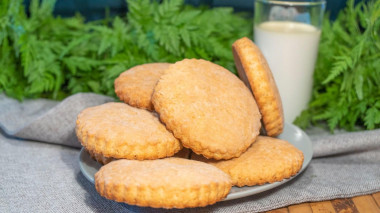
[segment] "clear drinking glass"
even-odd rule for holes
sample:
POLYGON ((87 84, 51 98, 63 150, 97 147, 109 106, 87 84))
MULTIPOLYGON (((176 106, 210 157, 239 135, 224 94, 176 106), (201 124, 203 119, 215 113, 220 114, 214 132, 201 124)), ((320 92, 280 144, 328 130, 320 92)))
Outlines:
POLYGON ((322 21, 326 3, 324 0, 296 1, 266 0, 255 0, 254 23, 254 40, 256 44, 261 50, 266 58, 279 90, 283 105, 285 120, 292 123, 302 110, 306 108, 311 96, 314 68, 317 57, 322 21))

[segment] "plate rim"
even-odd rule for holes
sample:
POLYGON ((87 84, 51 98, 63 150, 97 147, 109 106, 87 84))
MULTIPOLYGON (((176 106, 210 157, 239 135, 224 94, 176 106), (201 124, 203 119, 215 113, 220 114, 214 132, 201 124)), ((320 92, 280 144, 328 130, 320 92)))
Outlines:
MULTIPOLYGON (((250 189, 242 191, 231 193, 231 192, 221 201, 225 201, 237 199, 249 196, 267 191, 280 186, 292 180, 304 171, 309 165, 311 163, 313 154, 312 143, 308 135, 302 130, 298 127, 292 124, 285 122, 284 125, 284 131, 277 137, 281 138, 281 136, 285 131, 289 129, 293 131, 298 137, 302 137, 303 140, 305 140, 304 143, 305 149, 308 149, 306 154, 303 150, 304 158, 303 165, 298 173, 291 177, 278 182, 264 184, 259 186, 243 186, 250 189)), ((82 159, 90 157, 88 153, 84 151, 84 147, 82 147, 79 154, 79 164, 80 170, 87 180, 94 184, 94 177, 89 173, 85 167, 86 162, 82 159)), ((299 149, 301 149, 295 145, 293 141, 288 141, 299 149)), ((101 165, 94 160, 93 161, 97 164, 101 165)), ((232 186, 235 187, 237 186, 232 186)), ((236 187, 239 188, 241 187, 236 187)))
MULTIPOLYGON (((305 145, 309 145, 307 147, 308 151, 308 155, 304 155, 304 160, 301 168, 299 172, 291 177, 282 180, 277 182, 264 184, 259 186, 244 186, 247 187, 252 187, 252 189, 247 189, 249 190, 242 191, 235 193, 229 193, 225 199, 223 201, 231 200, 245 197, 260 193, 266 191, 270 190, 286 183, 292 180, 302 173, 309 165, 312 159, 313 154, 312 143, 308 135, 302 130, 298 127, 292 124, 288 123, 285 122, 284 128, 292 128, 295 132, 295 134, 297 134, 305 139, 305 145)), ((293 142, 290 141, 288 142, 295 146, 299 149, 293 142)), ((281 137, 282 134, 278 135, 281 137)))

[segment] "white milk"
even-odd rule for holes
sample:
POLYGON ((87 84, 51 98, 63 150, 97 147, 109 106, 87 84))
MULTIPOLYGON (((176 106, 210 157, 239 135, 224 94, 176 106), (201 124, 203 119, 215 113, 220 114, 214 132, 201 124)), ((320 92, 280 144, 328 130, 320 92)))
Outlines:
POLYGON ((317 56, 318 46, 320 35, 320 30, 313 26, 301 23, 286 21, 272 21, 265 22, 255 27, 255 42, 261 50, 266 58, 270 67, 279 90, 282 101, 286 122, 293 122, 294 120, 307 105, 311 97, 312 82, 314 67, 317 56))

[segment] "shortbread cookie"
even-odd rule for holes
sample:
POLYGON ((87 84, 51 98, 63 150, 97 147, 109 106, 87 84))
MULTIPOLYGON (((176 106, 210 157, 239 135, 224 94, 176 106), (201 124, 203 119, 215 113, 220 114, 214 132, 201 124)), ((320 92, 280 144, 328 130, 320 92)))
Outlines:
POLYGON ((84 110, 78 115, 76 123, 76 133, 79 140, 84 147, 90 152, 101 155, 108 158, 117 158, 136 159, 140 160, 161 158, 171 156, 178 152, 182 147, 179 142, 165 127, 156 116, 146 110, 135 108, 123 103, 108 103, 88 108, 84 110))
POLYGON ((120 160, 114 161, 102 167, 95 175, 95 186, 100 195, 106 198, 120 202, 124 202, 131 205, 146 206, 157 208, 175 208, 198 207, 209 205, 214 203, 226 197, 231 188, 231 181, 229 176, 215 167, 202 162, 179 158, 164 158, 166 159, 139 161, 133 160, 120 160))
POLYGON ((289 142, 275 138, 264 136, 259 136, 249 149, 239 157, 234 159, 218 161, 214 160, 209 160, 201 156, 192 154, 191 159, 203 161, 215 166, 222 170, 231 176, 233 184, 240 187, 245 186, 261 185, 267 183, 271 183, 288 178, 298 173, 302 166, 303 162, 303 153, 291 144, 289 142))
POLYGON ((261 126, 260 121, 261 117, 254 99, 251 93, 241 80, 224 68, 208 61, 193 59, 185 59, 170 66, 161 77, 156 86, 152 97, 152 101, 155 109, 159 114, 161 119, 165 124, 168 129, 172 131, 175 137, 181 140, 183 146, 189 148, 196 153, 204 155, 206 158, 223 159, 228 159, 240 156, 255 140, 259 132, 261 126))
POLYGON ((239 76, 252 91, 262 116, 263 126, 268 136, 277 136, 283 131, 284 123, 284 118, 281 98, 271 71, 266 60, 257 46, 248 38, 244 37, 234 42, 232 46, 235 63, 238 71, 239 76))
MULTIPOLYGON (((110 161, 119 160, 111 157, 109 158, 105 157, 101 154, 96 153, 89 151, 86 149, 85 149, 90 156, 99 163, 104 165, 109 163, 110 161)), ((173 157, 175 157, 189 159, 190 157, 191 150, 186 148, 184 148, 180 150, 180 151, 173 155, 173 157)))
POLYGON ((115 92, 120 99, 121 100, 130 105, 136 107, 146 109, 153 111, 153 106, 151 102, 151 98, 153 90, 158 80, 165 70, 169 67, 170 63, 149 63, 151 64, 146 64, 135 66, 120 74, 119 78, 116 78, 114 84, 115 88, 115 92))

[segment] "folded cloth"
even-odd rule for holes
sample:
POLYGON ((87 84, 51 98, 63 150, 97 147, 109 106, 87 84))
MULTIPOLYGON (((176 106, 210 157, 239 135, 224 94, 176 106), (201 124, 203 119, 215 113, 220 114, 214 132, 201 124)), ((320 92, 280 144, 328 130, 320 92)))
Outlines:
POLYGON ((202 208, 178 210, 167 210, 138 207, 119 203, 105 199, 98 195, 93 185, 80 173, 78 161, 78 157, 80 144, 76 139, 74 131, 76 116, 82 109, 114 100, 110 97, 88 93, 81 93, 69 97, 61 102, 41 99, 19 102, 0 94, 0 124, 3 134, 0 134, 0 197, 0 212, 121 212, 256 212, 265 211, 302 202, 317 201, 361 195, 380 191, 380 130, 364 131, 350 133, 340 132, 334 135, 318 131, 309 131, 313 144, 314 158, 308 168, 301 174, 287 183, 277 188, 258 194, 239 199, 222 202, 202 208))
POLYGON ((6 97, 4 94, 0 94, 0 126, 6 134, 19 138, 45 142, 65 145, 79 148, 81 145, 78 141, 75 134, 75 124, 77 115, 85 108, 102 104, 108 102, 115 100, 111 97, 89 93, 79 93, 66 98, 61 102, 43 99, 29 100, 22 102, 6 97))

